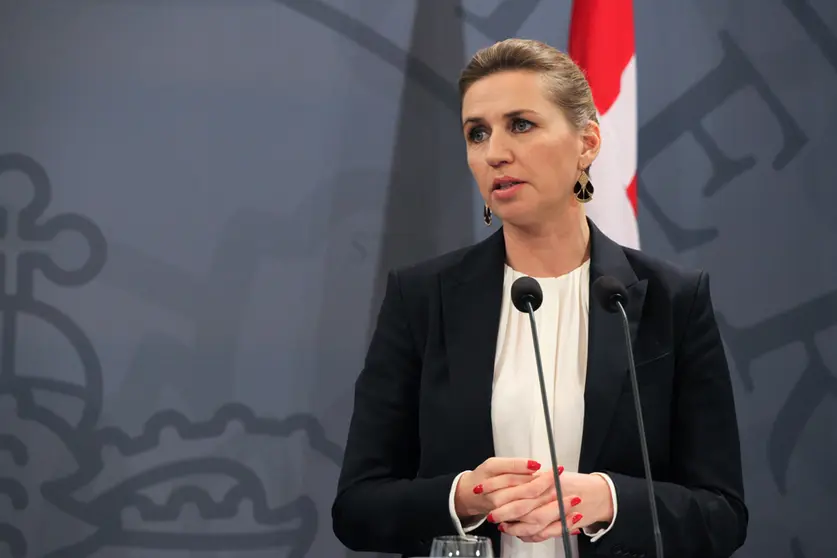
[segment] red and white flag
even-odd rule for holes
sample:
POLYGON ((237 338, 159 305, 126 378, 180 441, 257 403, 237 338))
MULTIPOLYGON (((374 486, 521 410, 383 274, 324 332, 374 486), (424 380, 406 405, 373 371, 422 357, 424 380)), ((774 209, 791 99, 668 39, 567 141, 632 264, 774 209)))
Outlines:
POLYGON ((637 123, 637 88, 633 9, 632 0, 574 0, 569 35, 569 55, 585 72, 590 83, 600 122, 602 141, 601 151, 591 168, 591 181, 595 189, 593 199, 587 205, 588 215, 605 234, 623 246, 639 248, 636 183, 638 130, 637 123))

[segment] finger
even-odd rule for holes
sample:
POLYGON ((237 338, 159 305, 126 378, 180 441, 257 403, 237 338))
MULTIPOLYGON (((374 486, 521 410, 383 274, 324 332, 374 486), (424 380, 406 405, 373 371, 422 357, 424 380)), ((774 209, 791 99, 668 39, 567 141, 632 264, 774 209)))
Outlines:
MULTIPOLYGON (((547 484, 546 483, 545 489, 535 496, 534 497, 538 502, 538 508, 551 502, 555 502, 555 507, 558 511, 557 500, 557 491, 551 478, 547 484)), ((574 495, 569 496, 565 496, 564 501, 565 511, 570 507, 576 506, 581 503, 581 499, 574 495)))
POLYGON ((535 460, 523 458, 505 458, 493 457, 485 461, 478 469, 482 469, 481 472, 487 476, 495 476, 508 473, 525 474, 531 474, 537 471, 541 468, 541 464, 535 460))
MULTIPOLYGON (((509 490, 500 491, 490 499, 495 505, 491 512, 489 521, 498 522, 505 522, 519 520, 523 520, 534 510, 554 501, 556 497, 554 487, 551 482, 539 481, 533 481, 527 486, 509 490), (539 486, 536 482, 540 482, 544 486, 539 486)), ((537 519, 529 518, 529 522, 536 523, 537 519)), ((569 498, 573 501, 581 501, 577 498, 569 498)), ((549 520, 544 520, 545 524, 549 520)), ((544 517, 548 517, 545 513, 544 517)))
POLYGON ((547 534, 543 532, 541 532, 533 537, 536 541, 537 542, 542 542, 548 540, 557 536, 560 536, 560 531, 559 533, 555 535, 547 534))
MULTIPOLYGON (((543 540, 556 537, 561 537, 564 531, 560 521, 555 521, 540 532, 533 536, 533 538, 539 538, 543 540)), ((570 535, 579 535, 581 531, 573 528, 568 525, 570 531, 570 535)))
POLYGON ((552 477, 545 475, 539 477, 533 478, 528 482, 520 485, 506 488, 497 491, 489 497, 493 509, 498 508, 516 500, 537 500, 544 503, 554 499, 554 486, 552 477))
MULTIPOLYGON (((559 521, 556 526, 551 525, 539 533, 531 537, 530 538, 535 542, 542 542, 551 538, 562 536, 563 531, 559 521)), ((571 536, 575 536, 580 535, 581 531, 579 530, 572 530, 570 533, 571 536)))
MULTIPOLYGON (((535 509, 527 515, 520 518, 521 521, 545 525, 557 521, 560 523, 560 510, 556 499, 545 504, 535 509)), ((569 496, 564 498, 564 510, 568 526, 573 525, 583 519, 582 513, 574 512, 574 509, 582 503, 581 499, 576 496, 569 496)))
MULTIPOLYGON (((498 527, 503 533, 523 539, 528 539, 527 542, 541 542, 548 539, 562 536, 563 528, 560 521, 555 521, 545 526, 533 524, 527 524, 522 522, 510 523, 501 523, 498 527)), ((568 527, 571 535, 579 535, 581 531, 570 526, 568 518, 568 527)))
POLYGON ((525 484, 533 480, 532 474, 502 474, 497 476, 487 478, 474 487, 474 494, 490 494, 502 489, 525 484))
POLYGON ((527 537, 532 537, 538 534, 544 529, 544 525, 540 524, 532 524, 520 522, 513 522, 509 523, 506 522, 498 524, 498 528, 502 533, 520 538, 527 537))
MULTIPOLYGON (((580 529, 579 525, 584 525, 580 523, 583 519, 583 515, 579 513, 567 513, 566 520, 567 525, 567 529, 571 531, 580 529)), ((554 529, 558 529, 557 533, 559 536, 562 531, 562 527, 560 519, 553 522, 555 525, 554 529)))
MULTIPOLYGON (((534 485, 529 488, 530 492, 526 492, 518 497, 524 497, 535 498, 544 495, 551 495, 551 499, 555 499, 557 493, 555 489, 554 476, 551 471, 542 471, 535 474, 532 483, 534 485)), ((558 466, 558 474, 562 475, 564 471, 563 466, 558 466)), ((563 481, 558 480, 561 482, 563 488, 563 481)))
MULTIPOLYGON (((498 511, 497 517, 504 521, 520 519, 534 510, 551 502, 555 502, 557 498, 552 477, 544 476, 525 485, 511 489, 498 491, 495 495, 490 498, 494 510, 498 511), (513 503, 525 500, 524 504, 517 505, 513 503)), ((566 509, 581 503, 580 498, 572 495, 564 499, 566 509)), ((550 521, 549 515, 545 512, 543 523, 550 521)), ((538 522, 538 519, 530 518, 529 522, 538 522)))
POLYGON ((516 499, 494 509, 488 514, 487 519, 489 522, 498 523, 517 521, 529 514, 540 505, 538 499, 516 499))
MULTIPOLYGON (((550 466, 550 468, 543 469, 535 472, 534 476, 538 478, 543 477, 548 477, 554 481, 554 475, 553 471, 550 466)), ((565 470, 563 466, 558 466, 557 471, 559 476, 563 476, 565 470)))

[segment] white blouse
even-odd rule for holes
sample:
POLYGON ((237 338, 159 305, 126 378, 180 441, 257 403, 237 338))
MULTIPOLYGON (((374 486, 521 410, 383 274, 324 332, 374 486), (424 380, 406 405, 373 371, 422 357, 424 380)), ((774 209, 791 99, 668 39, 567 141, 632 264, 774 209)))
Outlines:
MULTIPOLYGON (((573 472, 578 471, 584 420, 584 393, 587 364, 587 345, 589 298, 589 261, 561 277, 536 278, 543 289, 543 303, 535 313, 535 317, 558 464, 573 472)), ((552 464, 546 431, 529 316, 515 309, 509 297, 512 283, 524 275, 506 265, 494 373, 492 403, 492 423, 496 457, 533 458, 550 470, 552 464)), ((516 537, 502 534, 500 558, 564 558, 562 540, 556 537, 540 543, 526 543, 516 537)), ((463 528, 454 511, 453 498, 459 475, 451 486, 450 511, 458 532, 463 536, 479 526, 485 519, 463 528)), ((596 532, 585 530, 585 534, 596 540, 610 530, 611 525, 596 532)), ((606 475, 602 475, 610 486, 614 507, 614 522, 617 509, 613 484, 606 475)), ((576 536, 571 536, 573 555, 577 552, 576 536)))

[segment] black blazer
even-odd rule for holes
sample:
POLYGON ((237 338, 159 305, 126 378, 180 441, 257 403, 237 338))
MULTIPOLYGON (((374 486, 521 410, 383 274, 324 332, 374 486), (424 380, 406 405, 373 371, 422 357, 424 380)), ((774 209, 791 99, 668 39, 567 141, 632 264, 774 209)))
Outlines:
MULTIPOLYGON (((452 481, 462 470, 472 470, 494 453, 490 405, 504 275, 505 247, 502 229, 480 243, 391 273, 363 370, 356 381, 354 408, 336 498, 332 507, 333 532, 349 549, 426 557, 433 537, 456 533, 447 507, 452 481)), ((591 223, 591 282, 603 274, 617 277, 629 289, 627 307, 665 554, 677 558, 729 557, 745 540, 748 516, 744 501, 738 429, 729 371, 711 302, 707 273, 684 270, 613 242, 591 223)), ((583 534, 578 537, 580 556, 655 556, 655 546, 627 365, 621 320, 591 300, 584 426, 579 472, 608 472, 617 490, 618 514, 613 529, 594 544, 583 534)), ((487 521, 472 533, 491 537, 499 557, 499 530, 487 521)))

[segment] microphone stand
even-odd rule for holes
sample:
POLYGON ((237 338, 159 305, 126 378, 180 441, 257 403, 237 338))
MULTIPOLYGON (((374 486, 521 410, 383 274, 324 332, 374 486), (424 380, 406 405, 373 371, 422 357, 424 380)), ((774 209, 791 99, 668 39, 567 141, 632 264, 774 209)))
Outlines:
POLYGON ((572 558, 572 554, 570 544, 562 490, 559 477, 556 452, 552 427, 552 419, 549 409, 542 363, 535 319, 531 300, 526 300, 525 305, 529 316, 532 333, 543 408, 545 420, 554 480, 559 508, 559 515, 563 531, 562 542, 566 558, 572 558))
POLYGON ((656 557, 664 558, 662 537, 659 522, 658 515, 651 474, 649 458, 639 395, 639 390, 631 342, 629 321, 625 310, 619 298, 615 298, 615 302, 621 315, 628 358, 629 368, 640 441, 646 482, 651 510, 656 549, 656 557))

